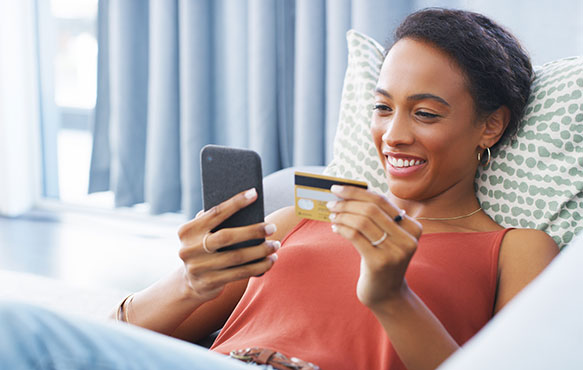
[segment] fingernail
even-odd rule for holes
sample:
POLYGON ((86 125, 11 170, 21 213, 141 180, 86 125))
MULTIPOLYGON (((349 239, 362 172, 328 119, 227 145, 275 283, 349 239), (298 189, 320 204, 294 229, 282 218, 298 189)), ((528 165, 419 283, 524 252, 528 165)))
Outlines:
POLYGON ((337 233, 338 232, 338 228, 336 224, 332 224, 331 227, 332 231, 335 233, 337 233))
POLYGON ((280 249, 281 245, 281 243, 280 242, 276 240, 277 241, 272 240, 268 240, 267 243, 276 251, 280 249))
POLYGON ((336 217, 336 214, 334 213, 330 213, 329 218, 332 222, 336 217))
POLYGON ((340 185, 332 185, 330 189, 331 192, 336 193, 341 193, 343 191, 344 187, 340 185))
POLYGON ((253 189, 248 190, 244 193, 244 197, 247 199, 251 199, 255 197, 257 193, 255 188, 251 188, 253 189))
POLYGON ((274 262, 278 260, 278 255, 276 254, 272 254, 268 256, 269 260, 270 258, 272 262, 274 262))
POLYGON ((326 205, 328 209, 332 209, 337 203, 337 201, 328 201, 326 204, 326 205))
POLYGON ((275 224, 267 224, 264 228, 266 235, 271 235, 276 232, 277 228, 275 224))

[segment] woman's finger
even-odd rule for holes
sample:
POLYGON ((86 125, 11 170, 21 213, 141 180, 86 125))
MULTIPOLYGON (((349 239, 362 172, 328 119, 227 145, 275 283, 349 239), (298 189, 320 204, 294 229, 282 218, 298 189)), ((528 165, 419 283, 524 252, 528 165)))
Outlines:
MULTIPOLYGON (((376 205, 392 219, 402 224, 400 226, 404 228, 412 235, 418 239, 421 235, 422 231, 422 227, 420 223, 412 217, 402 214, 402 210, 398 207, 386 197, 369 190, 364 189, 352 186, 348 186, 332 185, 331 190, 335 195, 344 200, 353 200, 369 202, 376 205)), ((337 202, 341 203, 342 201, 337 202)))
POLYGON ((187 237, 189 233, 193 232, 208 231, 213 229, 236 212, 252 203, 257 199, 257 193, 255 187, 237 194, 225 201, 206 211, 194 219, 184 224, 179 228, 178 233, 180 239, 187 237))
POLYGON ((332 230, 350 241, 355 247, 365 262, 369 269, 376 271, 380 271, 393 268, 398 266, 400 273, 404 273, 406 266, 416 250, 417 242, 412 236, 405 236, 403 240, 397 242, 391 238, 387 238, 382 244, 376 247, 371 244, 370 240, 359 231, 349 226, 342 224, 333 224, 332 230))
POLYGON ((257 239, 263 239, 273 234, 277 229, 275 224, 260 223, 251 225, 232 228, 227 228, 219 230, 213 233, 208 232, 197 242, 190 244, 186 243, 180 250, 180 255, 182 259, 190 258, 204 254, 215 254, 219 249, 241 242, 257 239))
POLYGON ((227 228, 219 230, 213 233, 210 233, 206 239, 206 246, 208 251, 215 252, 220 249, 237 243, 255 239, 262 239, 273 234, 276 230, 276 224, 271 224, 262 223, 253 225, 231 228, 227 228))
POLYGON ((200 274, 190 274, 190 284, 195 291, 202 292, 211 292, 221 289, 228 283, 249 278, 255 276, 259 276, 267 272, 273 265, 277 259, 277 254, 273 254, 256 262, 225 269, 207 271, 200 274))
MULTIPOLYGON (((414 219, 408 216, 400 209, 394 206, 389 202, 385 203, 386 199, 374 193, 363 196, 361 193, 360 198, 367 197, 371 200, 344 200, 333 202, 329 202, 328 207, 333 214, 337 215, 345 213, 357 214, 367 217, 382 230, 394 235, 398 235, 404 231, 417 239, 421 236, 421 225, 414 219)), ((378 239, 374 233, 371 235, 366 235, 374 241, 378 239)), ((359 225, 353 225, 358 228, 359 225)))
MULTIPOLYGON (((358 216, 344 214, 340 214, 335 217, 331 226, 333 232, 340 235, 351 242, 363 258, 367 259, 374 259, 376 251, 375 250, 367 236, 365 236, 363 232, 355 227, 349 226, 351 224, 356 224, 359 222, 352 222, 347 218, 358 217, 358 216)), ((375 226, 376 230, 380 233, 382 231, 375 226)))
POLYGON ((248 263, 253 261, 257 261, 265 258, 277 252, 281 245, 279 241, 269 240, 256 246, 247 247, 234 250, 226 251, 213 254, 185 260, 189 274, 198 275, 211 271, 215 271, 227 269, 248 263))
POLYGON ((330 218, 334 225, 341 225, 349 227, 363 235, 368 240, 371 247, 375 245, 371 243, 385 238, 386 231, 376 223, 370 220, 368 217, 357 214, 345 213, 331 213, 330 218))
POLYGON ((352 230, 347 232, 352 240, 358 240, 360 236, 352 234, 359 233, 366 241, 363 246, 363 253, 370 249, 375 250, 381 249, 390 244, 392 248, 400 248, 401 245, 406 246, 416 239, 405 230, 395 225, 389 220, 385 220, 384 227, 378 224, 384 224, 378 218, 373 220, 369 217, 353 213, 338 213, 332 218, 333 225, 346 227, 352 230))

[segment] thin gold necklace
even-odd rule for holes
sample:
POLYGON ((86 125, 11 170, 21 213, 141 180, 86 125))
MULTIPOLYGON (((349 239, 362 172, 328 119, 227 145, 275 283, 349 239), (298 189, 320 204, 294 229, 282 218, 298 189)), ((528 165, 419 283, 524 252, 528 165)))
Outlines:
POLYGON ((459 216, 451 217, 437 218, 439 217, 414 217, 418 220, 441 221, 450 220, 455 220, 464 218, 469 217, 477 213, 481 210, 482 210, 482 207, 479 207, 479 208, 467 214, 459 216))

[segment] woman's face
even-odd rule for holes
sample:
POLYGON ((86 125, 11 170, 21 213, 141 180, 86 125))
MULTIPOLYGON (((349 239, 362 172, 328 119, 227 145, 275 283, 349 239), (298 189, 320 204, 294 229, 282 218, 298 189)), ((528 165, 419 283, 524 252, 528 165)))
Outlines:
POLYGON ((379 156, 387 174, 391 192, 400 199, 427 200, 455 187, 472 185, 478 162, 476 156, 484 125, 477 124, 473 100, 469 92, 462 72, 448 55, 430 44, 409 39, 402 39, 393 46, 384 61, 375 93, 375 105, 371 131, 379 156))

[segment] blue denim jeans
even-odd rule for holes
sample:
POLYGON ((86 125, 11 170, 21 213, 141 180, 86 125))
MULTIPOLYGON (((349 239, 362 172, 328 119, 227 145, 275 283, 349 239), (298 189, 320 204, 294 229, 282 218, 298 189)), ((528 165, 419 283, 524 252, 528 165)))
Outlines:
POLYGON ((98 370, 125 369, 161 369, 186 370, 211 369, 215 370, 228 369, 240 369, 247 370, 265 368, 257 365, 249 365, 186 342, 126 324, 113 322, 94 322, 75 317, 70 317, 28 304, 0 301, 0 369, 16 370, 21 369, 94 369, 98 370))

